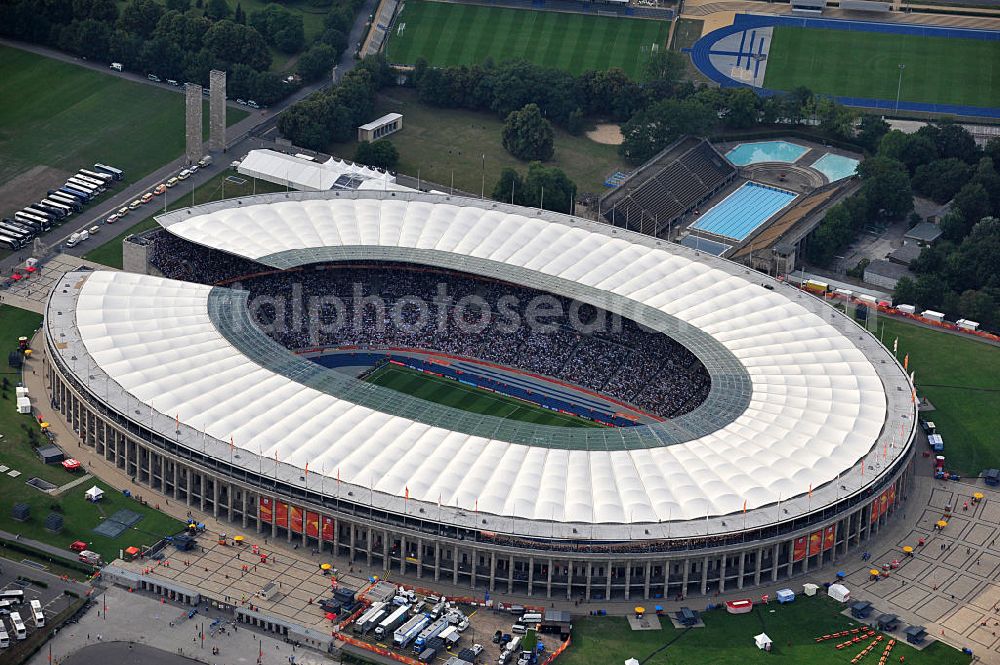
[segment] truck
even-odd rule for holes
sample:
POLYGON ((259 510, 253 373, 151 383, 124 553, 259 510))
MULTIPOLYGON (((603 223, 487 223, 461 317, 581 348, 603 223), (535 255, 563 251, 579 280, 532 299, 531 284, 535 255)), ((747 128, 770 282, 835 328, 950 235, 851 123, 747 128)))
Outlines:
POLYGON ((437 636, 450 626, 450 624, 447 618, 442 618, 435 621, 424 629, 416 638, 414 642, 414 649, 418 651, 422 649, 429 640, 437 636))
POLYGON ((381 613, 386 604, 385 602, 379 601, 380 602, 373 603, 366 611, 362 613, 354 623, 352 627, 353 632, 359 634, 364 632, 366 623, 368 623, 372 618, 381 613))
POLYGON ((928 442, 931 449, 936 452, 942 452, 944 449, 944 444, 943 439, 941 435, 936 433, 928 435, 928 442))
POLYGON ((431 619, 426 614, 418 614, 412 618, 394 632, 393 640, 394 646, 401 649, 407 646, 424 631, 431 619))
POLYGON ((101 561, 101 556, 97 553, 89 550, 85 550, 79 553, 78 557, 78 561, 92 565, 100 565, 101 561))
POLYGON ((81 230, 70 235, 65 244, 67 248, 71 248, 84 241, 88 239, 90 235, 89 231, 85 230, 81 230))
POLYGON ((383 619, 375 629, 375 636, 380 639, 384 638, 388 633, 392 631, 404 622, 411 606, 407 604, 398 607, 390 614, 383 619))

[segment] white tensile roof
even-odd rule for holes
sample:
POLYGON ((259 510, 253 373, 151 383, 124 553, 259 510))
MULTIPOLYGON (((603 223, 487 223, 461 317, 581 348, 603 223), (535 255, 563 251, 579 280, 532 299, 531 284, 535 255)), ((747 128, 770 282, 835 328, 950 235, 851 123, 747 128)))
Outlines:
POLYGON ((215 328, 206 309, 211 287, 128 273, 97 272, 87 278, 79 293, 76 314, 80 337, 96 364, 127 391, 162 414, 236 447, 341 479, 345 483, 419 501, 523 519, 587 523, 654 523, 724 515, 788 500, 836 479, 873 451, 887 422, 887 392, 870 358, 850 339, 870 338, 839 314, 790 287, 762 288, 762 275, 686 249, 582 220, 520 208, 423 195, 391 197, 354 193, 350 195, 272 195, 171 213, 159 219, 169 232, 194 242, 255 260, 284 251, 321 247, 413 248, 478 258, 609 291, 661 310, 705 332, 731 352, 745 368, 754 386, 747 409, 719 430, 681 444, 635 450, 597 451, 535 447, 460 433, 373 410, 303 385, 259 365, 242 354, 215 328))
POLYGON ((308 191, 323 191, 330 190, 341 175, 356 175, 369 179, 376 179, 381 183, 395 183, 395 177, 389 174, 367 166, 331 158, 325 162, 312 161, 265 148, 250 151, 236 169, 239 173, 290 187, 297 190, 308 191))

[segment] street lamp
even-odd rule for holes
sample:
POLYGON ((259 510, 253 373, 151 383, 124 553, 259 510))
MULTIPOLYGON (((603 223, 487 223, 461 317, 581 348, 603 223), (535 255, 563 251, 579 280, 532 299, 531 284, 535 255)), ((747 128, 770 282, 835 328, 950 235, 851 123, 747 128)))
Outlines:
POLYGON ((902 63, 898 65, 899 74, 896 99, 895 110, 898 114, 901 89, 901 85, 903 73, 906 65, 902 63))

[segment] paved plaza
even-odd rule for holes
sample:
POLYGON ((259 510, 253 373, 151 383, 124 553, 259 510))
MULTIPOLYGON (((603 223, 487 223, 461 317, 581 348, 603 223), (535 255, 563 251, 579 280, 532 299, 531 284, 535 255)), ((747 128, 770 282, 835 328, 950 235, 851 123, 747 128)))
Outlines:
MULTIPOLYGON (((31 276, 16 282, 7 289, 0 292, 0 302, 43 314, 44 308, 49 292, 65 273, 85 267, 97 270, 117 270, 110 267, 67 254, 59 254, 44 262, 31 276)), ((25 274, 23 260, 31 255, 26 247, 22 252, 21 273, 25 274)))

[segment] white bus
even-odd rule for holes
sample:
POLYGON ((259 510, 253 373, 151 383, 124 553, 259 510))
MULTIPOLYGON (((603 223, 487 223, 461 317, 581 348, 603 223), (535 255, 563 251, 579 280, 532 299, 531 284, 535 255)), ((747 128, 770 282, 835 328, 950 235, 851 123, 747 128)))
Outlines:
POLYGON ((67 193, 57 190, 53 190, 49 195, 49 199, 56 202, 64 204, 76 212, 78 212, 82 209, 82 205, 79 199, 67 193))
POLYGON ((51 228, 51 224, 48 218, 45 218, 25 210, 21 210, 14 213, 15 220, 24 222, 31 226, 40 232, 49 230, 51 228))
POLYGON ((115 180, 124 180, 125 172, 117 168, 98 163, 94 163, 94 169, 101 171, 111 174, 115 180))
POLYGON ((10 645, 10 641, 9 636, 4 625, 2 621, 0 621, 0 648, 8 648, 10 645))
POLYGON ((81 172, 79 172, 72 177, 83 181, 101 189, 105 188, 107 186, 104 180, 85 175, 81 172))
POLYGON ((75 212, 75 209, 65 203, 58 201, 54 195, 51 195, 41 201, 42 204, 62 211, 67 216, 75 212))
POLYGON ((114 180, 114 176, 109 173, 103 172, 97 172, 84 169, 80 169, 78 173, 98 180, 108 185, 114 180))
POLYGON ((33 232, 28 231, 23 228, 16 226, 12 223, 4 222, 0 222, 0 233, 19 240, 23 244, 29 241, 34 236, 33 232))
POLYGON ((30 600, 30 606, 35 627, 37 628, 41 628, 45 626, 45 618, 42 609, 41 604, 39 600, 30 600))
POLYGON ((19 240, 0 232, 0 248, 6 249, 10 251, 16 251, 22 246, 19 240))
POLYGON ((7 590, 5 591, 0 591, 0 600, 6 600, 16 605, 22 603, 24 599, 24 590, 7 590))
POLYGON ((23 640, 27 638, 27 633, 25 625, 18 612, 12 612, 9 618, 15 635, 17 640, 23 640))
POLYGON ((74 176, 67 180, 67 185, 71 185, 76 188, 88 193, 92 196, 98 195, 100 187, 80 179, 74 176))

